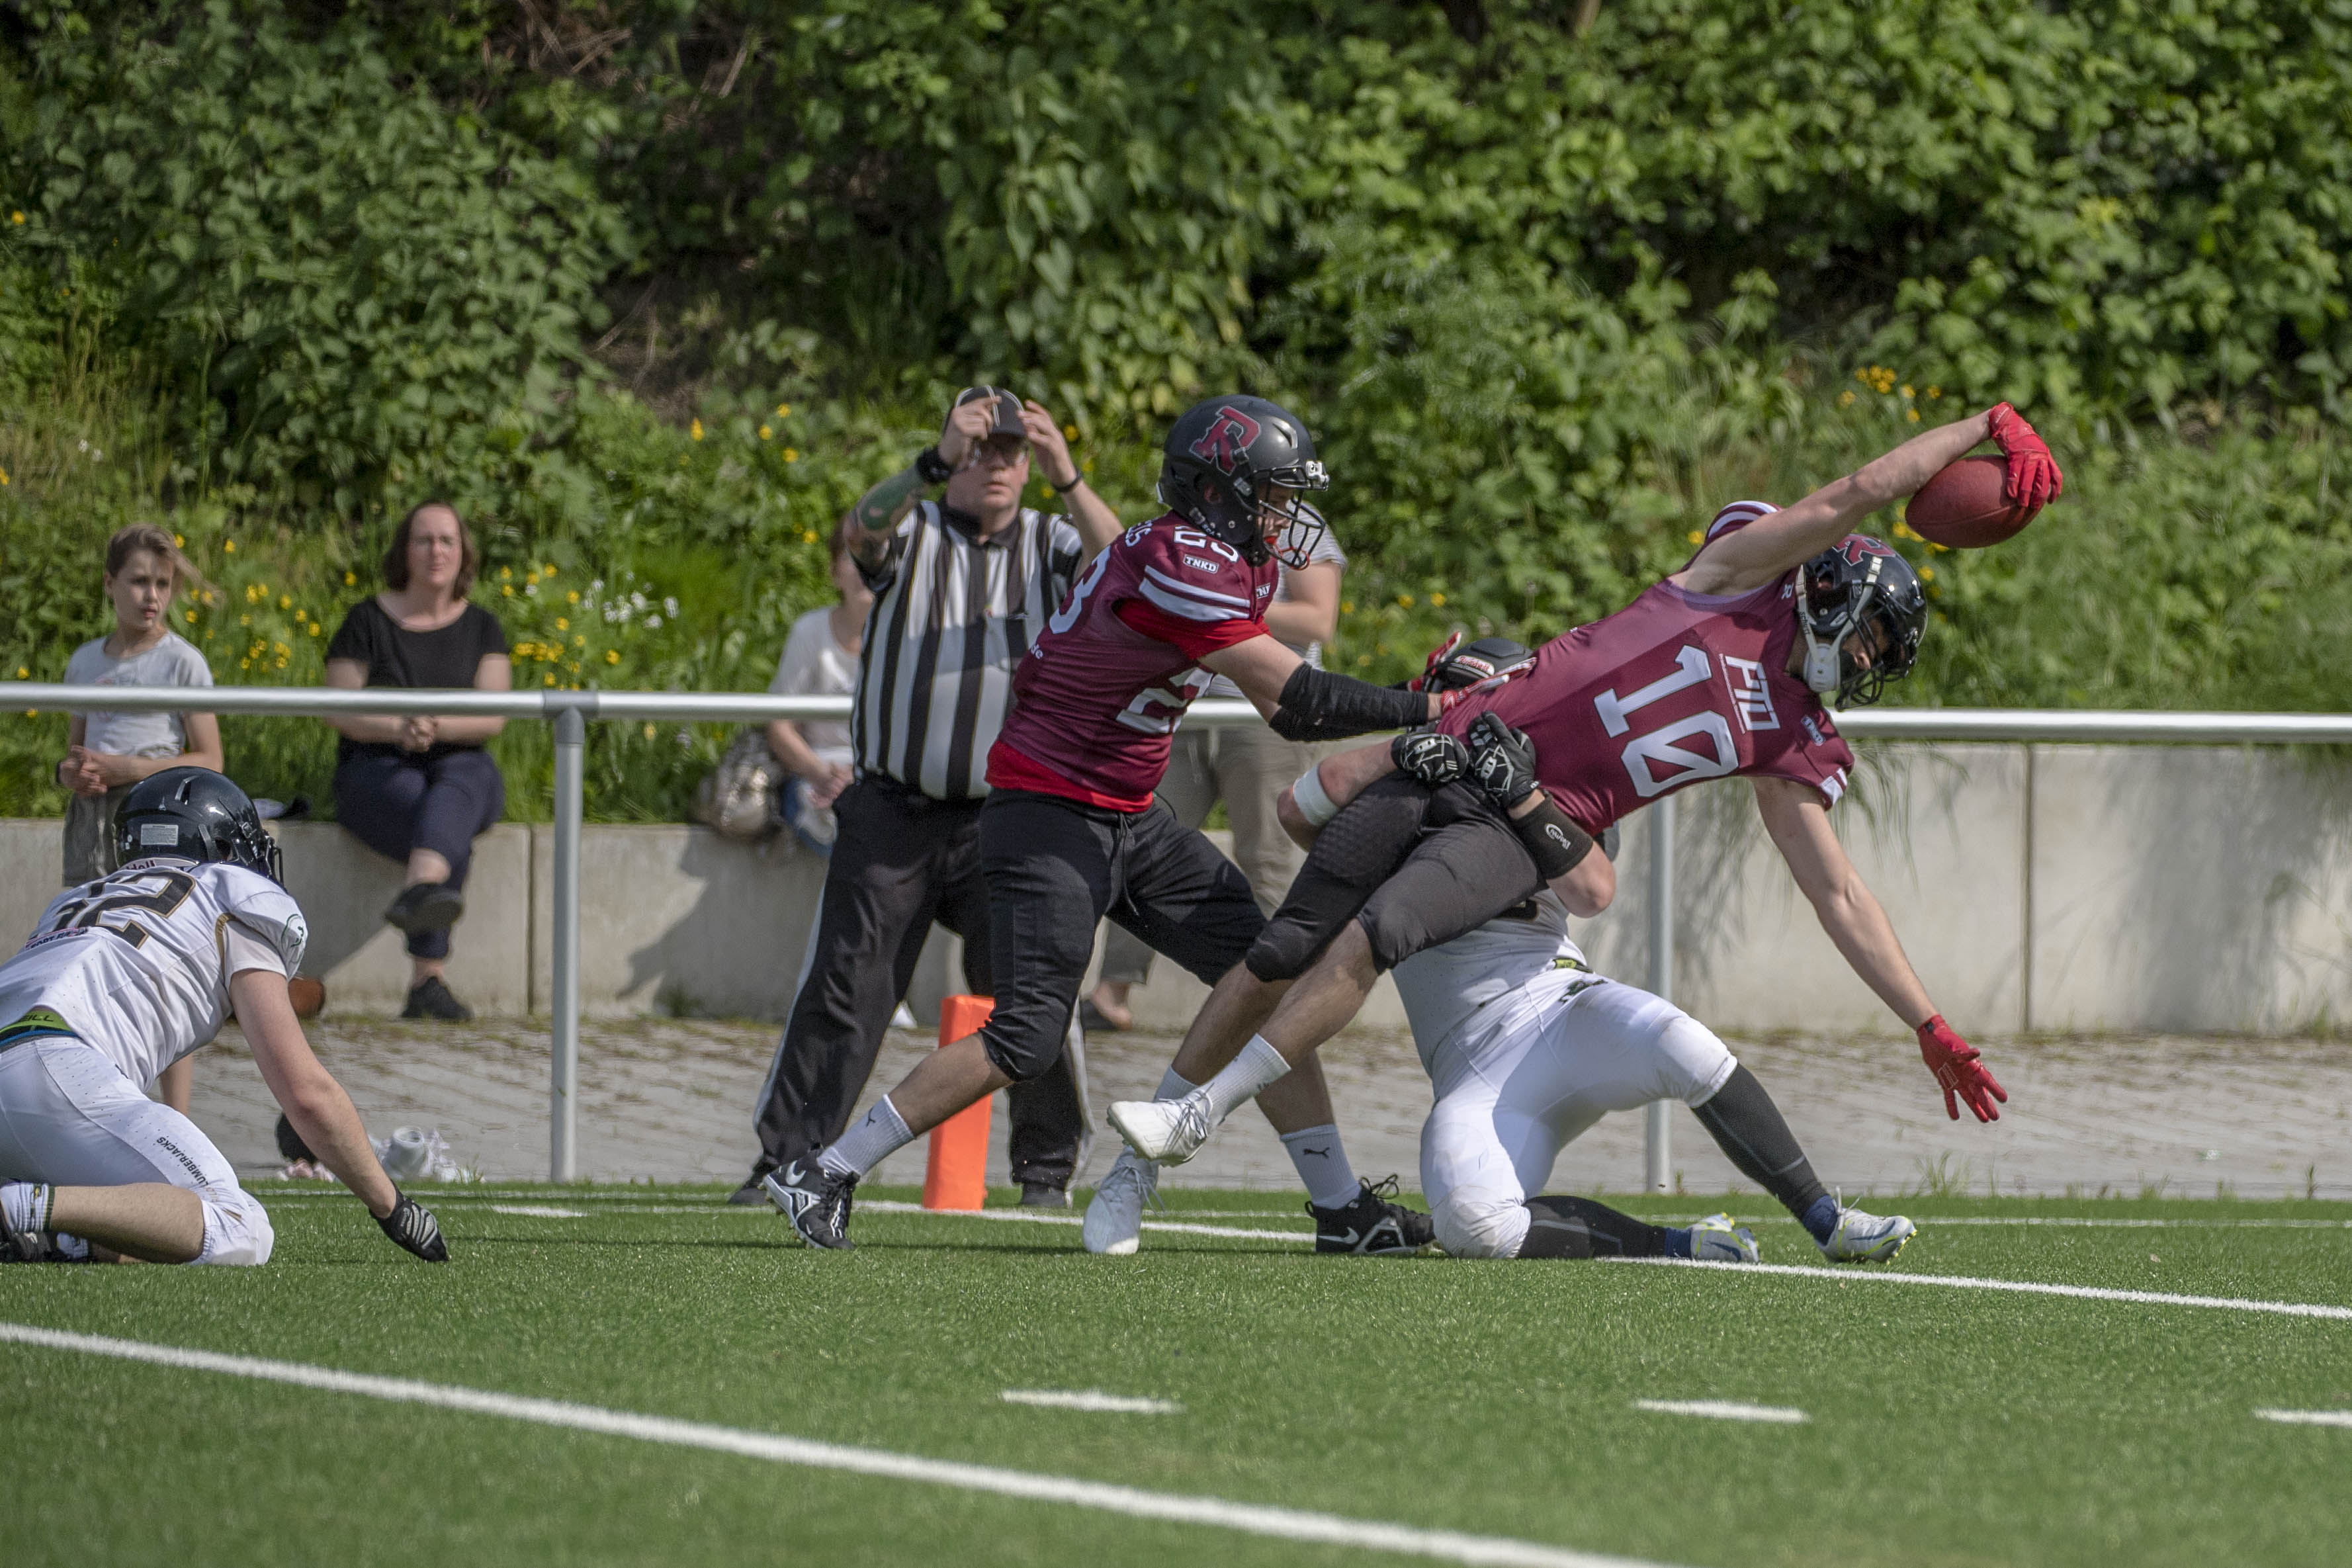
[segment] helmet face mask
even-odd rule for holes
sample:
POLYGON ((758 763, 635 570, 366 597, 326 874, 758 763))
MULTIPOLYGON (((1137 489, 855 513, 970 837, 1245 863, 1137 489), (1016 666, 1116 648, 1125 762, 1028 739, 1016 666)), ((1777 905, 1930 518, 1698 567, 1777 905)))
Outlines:
POLYGON ((1328 477, 1303 425, 1285 409, 1263 398, 1233 395, 1199 403, 1177 419, 1165 440, 1159 495, 1163 504, 1204 531, 1242 552, 1253 565, 1275 559, 1294 569, 1306 565, 1327 527, 1305 493, 1328 489, 1328 477))
POLYGON ((1879 700, 1887 682, 1906 677, 1915 665, 1926 621, 1925 591, 1908 563, 1884 542, 1860 535, 1850 535, 1798 569, 1796 612, 1804 648, 1803 679, 1810 689, 1843 707, 1866 706, 1879 700))
POLYGON ((276 839, 268 834, 250 799, 230 779, 207 768, 178 767, 161 771, 133 786, 120 809, 115 826, 115 847, 121 864, 162 855, 200 862, 230 861, 250 868, 283 885, 282 858, 276 839))

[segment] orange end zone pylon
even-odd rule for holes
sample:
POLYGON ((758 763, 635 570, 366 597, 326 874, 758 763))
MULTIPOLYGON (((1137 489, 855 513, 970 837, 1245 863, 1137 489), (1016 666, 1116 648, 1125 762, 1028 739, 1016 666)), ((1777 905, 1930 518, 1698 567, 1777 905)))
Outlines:
MULTIPOLYGON (((921 1206, 930 1210, 979 1210, 984 1205, 992 1098, 984 1098, 932 1129, 921 1206)), ((993 998, 954 994, 942 1001, 939 1028, 939 1044, 943 1047, 977 1031, 992 1015, 993 998)))

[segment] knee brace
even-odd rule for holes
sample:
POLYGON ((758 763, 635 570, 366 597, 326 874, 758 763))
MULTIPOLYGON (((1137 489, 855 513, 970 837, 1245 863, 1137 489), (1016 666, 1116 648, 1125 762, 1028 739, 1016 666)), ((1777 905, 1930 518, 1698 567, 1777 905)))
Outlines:
POLYGON ((1516 1194, 1473 1187, 1454 1189, 1432 1205, 1431 1213, 1436 1241, 1450 1257, 1467 1258, 1505 1258, 1517 1255, 1529 1229, 1529 1208, 1516 1194))

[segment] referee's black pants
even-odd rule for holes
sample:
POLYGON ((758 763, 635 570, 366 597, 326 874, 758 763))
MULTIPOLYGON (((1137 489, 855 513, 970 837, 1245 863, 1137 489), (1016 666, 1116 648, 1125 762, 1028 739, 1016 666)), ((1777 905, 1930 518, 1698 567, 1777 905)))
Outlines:
MULTIPOLYGON (((989 898, 978 840, 982 802, 940 802, 887 778, 861 776, 835 803, 838 830, 800 984, 754 1120, 761 1151, 754 1176, 823 1148, 841 1135, 872 1072, 889 1018, 907 989, 933 921, 962 937, 964 974, 973 994, 994 994, 989 898)), ((1010 1152, 1013 1180, 1066 1188, 1076 1170, 1084 1128, 1073 1064, 1061 1056, 1052 1069, 1011 1088, 1010 1152)))

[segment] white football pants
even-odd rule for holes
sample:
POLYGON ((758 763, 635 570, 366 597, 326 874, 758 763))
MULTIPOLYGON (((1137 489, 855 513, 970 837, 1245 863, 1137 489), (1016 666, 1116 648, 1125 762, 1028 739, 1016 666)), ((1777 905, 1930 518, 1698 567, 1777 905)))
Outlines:
POLYGON ((205 1228, 199 1264, 259 1265, 269 1259, 275 1234, 263 1205, 240 1189, 230 1163, 194 1124, 171 1108, 152 1100, 98 1049, 68 1036, 26 1041, 0 1054, 0 1181, 35 1181, 61 1185, 111 1186, 163 1182, 194 1192, 202 1203, 205 1228))
POLYGON ((1443 1043, 1428 1063, 1439 1097, 1423 1129, 1420 1176, 1439 1245, 1454 1258, 1515 1257, 1529 1227, 1526 1198, 1543 1190, 1560 1151, 1606 1113, 1673 1099, 1696 1107, 1712 1098, 1738 1064, 1717 1036, 1675 1005, 1633 986, 1571 973, 1537 984, 1563 992, 1487 1035, 1466 1026, 1443 1043))

